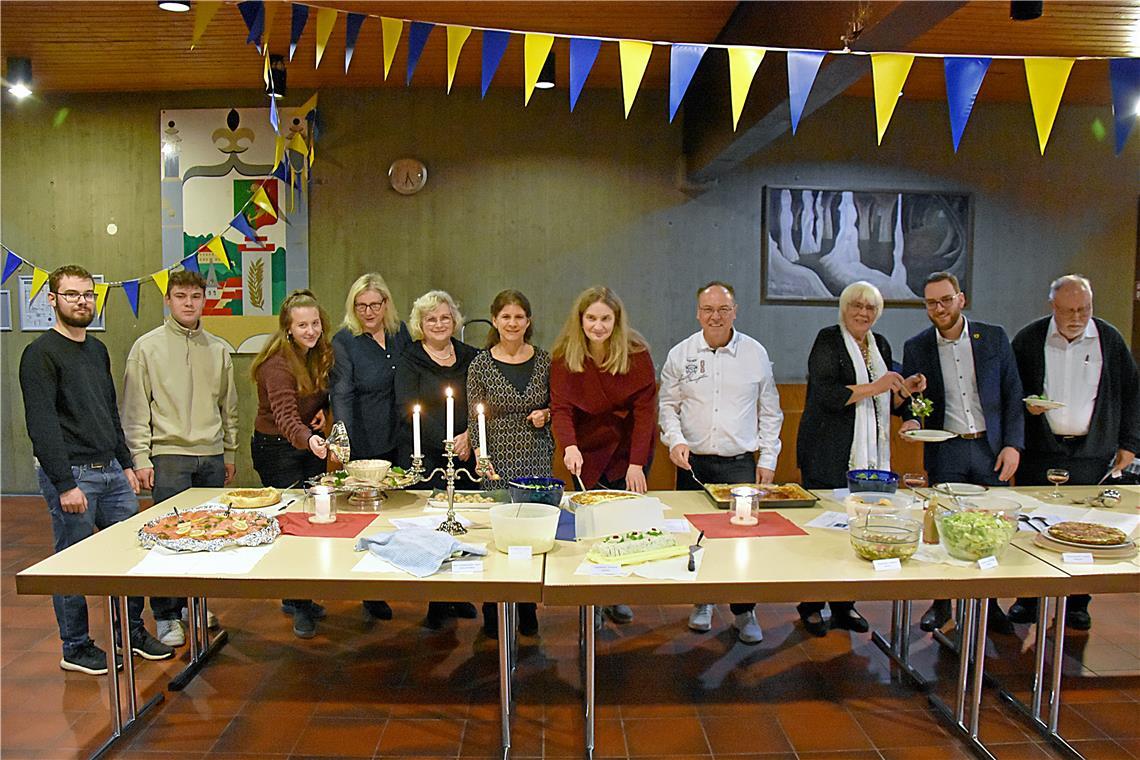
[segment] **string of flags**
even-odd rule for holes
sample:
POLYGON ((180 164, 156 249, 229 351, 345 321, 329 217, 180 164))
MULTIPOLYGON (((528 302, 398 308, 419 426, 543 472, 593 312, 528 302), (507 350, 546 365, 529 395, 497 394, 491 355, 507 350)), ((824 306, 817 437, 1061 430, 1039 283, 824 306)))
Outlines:
MULTIPOLYGON (((524 79, 524 105, 528 103, 555 38, 569 39, 570 111, 574 110, 602 43, 618 44, 625 115, 629 115, 654 47, 666 47, 669 55, 669 122, 673 120, 701 60, 710 48, 727 50, 732 118, 735 131, 753 81, 767 51, 786 53, 792 133, 796 132, 815 78, 826 55, 869 55, 872 64, 877 140, 881 144, 915 58, 937 58, 943 61, 952 140, 956 153, 982 82, 994 58, 1023 61, 1040 150, 1044 153, 1070 73, 1077 60, 1105 60, 1106 56, 1051 57, 1007 56, 968 56, 953 54, 794 49, 785 47, 682 43, 601 37, 588 37, 439 23, 445 29, 447 46, 447 92, 451 90, 462 50, 474 30, 482 33, 482 93, 485 97, 512 35, 523 37, 524 79)), ((320 67, 327 45, 341 16, 345 17, 345 74, 349 70, 357 40, 366 21, 378 18, 383 50, 383 77, 387 81, 405 26, 409 27, 405 83, 409 85, 435 23, 292 3, 288 59, 292 60, 311 13, 315 10, 316 66, 320 67)), ((1117 154, 1121 152, 1140 111, 1140 58, 1108 58, 1117 154)), ((235 4, 249 32, 247 40, 266 56, 274 17, 284 3, 244 0, 235 4)), ((222 3, 218 0, 197 2, 191 49, 198 44, 222 3)))

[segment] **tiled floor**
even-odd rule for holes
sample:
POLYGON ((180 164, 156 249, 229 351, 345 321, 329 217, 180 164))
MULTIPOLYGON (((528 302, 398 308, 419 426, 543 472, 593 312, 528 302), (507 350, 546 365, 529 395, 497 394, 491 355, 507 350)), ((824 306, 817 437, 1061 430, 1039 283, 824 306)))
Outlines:
MULTIPOLYGON (((499 745, 497 650, 468 619, 434 634, 420 627, 423 605, 396 604, 393 622, 363 622, 359 604, 333 601, 315 640, 298 641, 274 601, 217 600, 212 606, 230 633, 230 643, 184 692, 171 693, 109 757, 142 759, 356 757, 494 757, 499 745)), ((726 605, 718 606, 715 630, 705 635, 686 630, 687 607, 636 607, 636 622, 599 635, 597 758, 706 758, 955 760, 971 755, 932 713, 924 697, 891 679, 886 661, 866 636, 835 632, 822 639, 807 637, 795 623, 792 604, 761 606, 765 642, 752 648, 736 643, 726 605)), ((57 631, 48 598, 16 596, 13 575, 50 551, 50 528, 40 499, 4 498, 0 515, 2 594, 0 601, 0 752, 5 760, 28 758, 87 758, 109 729, 104 679, 59 671, 57 631)), ((1062 730, 1089 759, 1140 758, 1140 594, 1101 596, 1093 602, 1094 631, 1068 637, 1062 730)), ((521 641, 514 739, 515 757, 581 757, 582 743, 575 610, 540 609, 541 636, 521 641)), ((1008 708, 987 692, 981 733, 1000 759, 1058 757, 1008 708)), ((1021 628, 1018 637, 992 637, 989 670, 1026 692, 1032 666, 1031 629, 1021 628)), ((919 670, 939 677, 945 695, 956 661, 915 629, 912 653, 919 670)), ((156 694, 181 667, 177 662, 138 664, 143 698, 156 694)), ((859 605, 874 625, 886 628, 889 604, 859 605)), ((92 598, 92 621, 99 643, 105 643, 100 602, 92 598)))

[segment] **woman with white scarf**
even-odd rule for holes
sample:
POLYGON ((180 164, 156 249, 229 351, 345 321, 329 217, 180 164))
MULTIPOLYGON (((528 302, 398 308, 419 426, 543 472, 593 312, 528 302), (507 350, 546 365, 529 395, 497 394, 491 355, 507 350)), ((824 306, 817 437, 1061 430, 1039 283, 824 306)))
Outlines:
MULTIPOLYGON (((883 311, 883 297, 874 285, 860 280, 847 286, 840 295, 838 324, 822 329, 816 337, 809 359, 807 393, 797 439, 797 463, 801 471, 803 484, 807 488, 846 488, 846 473, 852 469, 890 469, 890 414, 900 409, 906 398, 925 389, 926 379, 919 373, 905 379, 893 369, 890 343, 871 329, 883 311)), ((830 627, 865 633, 869 628, 867 621, 855 610, 853 602, 829 602, 831 613, 830 627)), ((825 602, 803 602, 796 607, 806 630, 816 636, 825 636, 830 625, 820 615, 825 602)))

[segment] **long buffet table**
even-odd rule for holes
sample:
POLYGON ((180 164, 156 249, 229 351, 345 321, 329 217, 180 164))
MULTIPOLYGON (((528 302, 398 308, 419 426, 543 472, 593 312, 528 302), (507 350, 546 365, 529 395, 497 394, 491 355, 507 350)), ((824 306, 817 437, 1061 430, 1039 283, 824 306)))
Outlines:
MULTIPOLYGON (((1055 620, 1062 621, 1066 593, 1140 592, 1140 568, 1135 559, 1082 565, 1063 564, 1060 555, 1034 547, 1029 534, 1020 534, 997 566, 988 570, 908 561, 897 571, 879 572, 852 553, 846 532, 805 527, 808 535, 758 538, 705 539, 701 566, 691 580, 661 580, 576 574, 589 544, 560 541, 548 555, 521 560, 491 550, 480 574, 441 573, 422 579, 398 573, 365 573, 352 571, 362 555, 353 551, 355 539, 281 536, 252 571, 239 575, 139 575, 128 572, 146 556, 135 537, 138 527, 153 516, 206 502, 220 493, 215 489, 193 489, 18 573, 17 589, 20 594, 68 593, 104 596, 112 613, 131 595, 175 595, 192 597, 191 666, 195 673, 212 650, 205 631, 204 597, 289 598, 490 601, 498 603, 500 623, 500 686, 503 757, 509 756, 514 603, 530 602, 581 607, 584 705, 586 716, 585 754, 593 756, 595 645, 592 622, 594 605, 621 603, 687 604, 702 600, 777 602, 838 599, 896 601, 889 654, 905 666, 909 617, 898 600, 954 597, 962 600, 957 640, 960 662, 954 709, 942 708, 978 754, 989 755, 977 737, 984 659, 986 600, 993 597, 1027 596, 1054 600, 1055 620)), ((1054 627, 1054 671, 1049 694, 1050 722, 1038 717, 1044 688, 1045 625, 1038 626, 1038 669, 1034 685, 1034 706, 1025 712, 1040 730, 1061 746, 1068 747, 1057 733, 1056 717, 1060 702, 1060 646, 1063 642, 1063 624, 1054 627)), ((389 529, 393 518, 423 515, 427 495, 421 492, 394 492, 362 535, 389 529)), ((128 719, 123 723, 118 702, 119 680, 113 668, 108 675, 112 693, 112 736, 100 753, 129 728, 141 713, 135 705, 133 671, 126 662, 128 719)), ((669 508, 668 518, 717 510, 701 492, 654 492, 669 508)), ((844 510, 827 492, 820 492, 819 508, 785 510, 780 513, 801 527, 826 510, 844 510)), ((463 513, 475 523, 464 540, 491 544, 488 514, 471 510, 463 513)), ((1116 510, 1134 512, 1140 504, 1140 488, 1130 487, 1116 510)), ((1064 492, 1078 498, 1093 494, 1097 489, 1073 487, 1064 492)), ((1041 604, 1040 621, 1045 622, 1046 604, 1041 604)), ((1040 488, 1023 491, 1040 497, 1040 488)))

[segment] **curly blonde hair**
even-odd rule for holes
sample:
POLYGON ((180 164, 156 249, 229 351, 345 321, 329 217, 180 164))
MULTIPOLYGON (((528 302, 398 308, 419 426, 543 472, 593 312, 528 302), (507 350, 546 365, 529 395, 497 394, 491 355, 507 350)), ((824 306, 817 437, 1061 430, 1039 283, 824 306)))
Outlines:
POLYGON ((442 304, 447 304, 453 320, 453 335, 457 334, 463 323, 463 317, 455 300, 450 294, 442 290, 432 290, 417 298, 412 307, 408 322, 408 329, 413 340, 422 341, 424 337, 422 326, 422 320, 427 313, 432 311, 442 304))
POLYGON ((595 286, 584 291, 578 296, 552 349, 553 358, 563 360, 572 372, 582 372, 588 349, 587 339, 582 327, 583 314, 593 303, 602 302, 614 312, 614 329, 605 344, 605 356, 600 365, 601 369, 612 374, 625 374, 629 371, 631 354, 648 350, 648 343, 639 333, 628 326, 623 303, 616 293, 604 286, 595 286))

